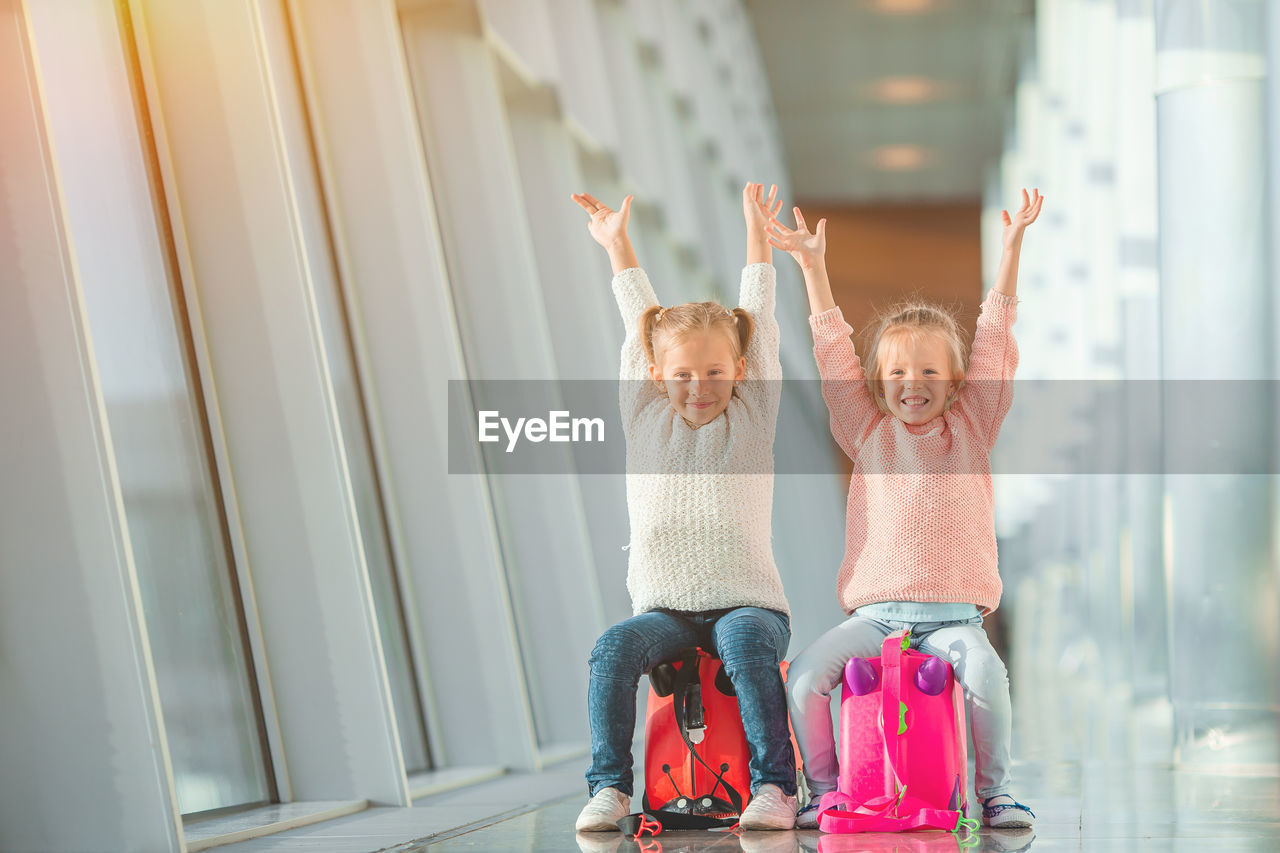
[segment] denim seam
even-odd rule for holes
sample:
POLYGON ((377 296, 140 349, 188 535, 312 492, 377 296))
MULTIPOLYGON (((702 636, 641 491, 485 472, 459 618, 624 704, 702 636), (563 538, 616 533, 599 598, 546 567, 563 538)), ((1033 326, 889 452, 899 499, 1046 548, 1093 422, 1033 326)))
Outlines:
MULTIPOLYGON (((776 667, 780 663, 772 656, 766 657, 735 660, 733 666, 735 670, 745 667, 757 667, 765 668, 776 667)), ((727 672, 729 667, 726 662, 725 668, 727 672)))

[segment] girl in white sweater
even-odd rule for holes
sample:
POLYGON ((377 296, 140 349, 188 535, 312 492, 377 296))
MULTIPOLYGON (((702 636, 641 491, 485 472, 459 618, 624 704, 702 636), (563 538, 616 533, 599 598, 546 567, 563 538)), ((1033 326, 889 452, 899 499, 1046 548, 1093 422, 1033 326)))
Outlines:
POLYGON ((578 831, 611 830, 630 810, 636 695, 640 676, 695 645, 719 656, 737 694, 750 751, 751 798, 739 821, 744 829, 791 829, 795 814, 795 763, 789 735, 784 687, 778 668, 790 640, 789 610, 771 550, 773 443, 780 396, 779 332, 774 315, 775 275, 764 227, 779 207, 774 186, 766 200, 761 184, 748 184, 742 193, 747 230, 747 262, 741 278, 740 307, 731 311, 711 301, 661 308, 626 236, 632 196, 616 212, 588 194, 572 196, 591 216, 590 233, 608 252, 614 273, 613 288, 626 330, 621 357, 621 410, 627 446, 627 488, 631 535, 627 583, 636 615, 606 630, 591 653, 588 699, 593 763, 587 774, 591 798, 576 821, 578 831))

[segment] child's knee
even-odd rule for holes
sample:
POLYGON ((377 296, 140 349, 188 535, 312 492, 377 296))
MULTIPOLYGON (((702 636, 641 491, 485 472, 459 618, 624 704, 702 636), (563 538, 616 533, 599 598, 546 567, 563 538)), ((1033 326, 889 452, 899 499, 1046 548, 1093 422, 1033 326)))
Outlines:
POLYGON ((993 690, 1008 689, 1009 682, 1007 668, 993 648, 971 650, 966 656, 962 668, 957 672, 957 676, 967 691, 985 695, 993 690))
POLYGON ((628 678, 634 677, 637 682, 643 671, 644 655, 643 644, 640 637, 623 622, 612 626, 599 637, 589 658, 589 667, 592 675, 597 677, 628 678))
POLYGON ((803 714, 807 709, 809 704, 815 702, 827 703, 829 699, 829 687, 816 669, 802 665, 801 661, 797 660, 789 667, 786 685, 786 694, 788 706, 793 716, 803 714))
POLYGON ((764 610, 757 613, 735 613, 726 617, 716 626, 715 637, 718 654, 728 672, 732 673, 742 669, 766 667, 777 667, 785 654, 790 635, 784 623, 776 616, 764 610))

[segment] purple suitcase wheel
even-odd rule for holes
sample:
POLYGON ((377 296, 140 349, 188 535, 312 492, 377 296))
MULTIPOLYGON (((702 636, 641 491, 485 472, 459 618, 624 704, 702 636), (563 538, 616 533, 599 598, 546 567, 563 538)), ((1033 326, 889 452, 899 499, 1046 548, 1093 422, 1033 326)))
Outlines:
POLYGON ((853 657, 847 662, 844 674, 845 682, 851 692, 857 695, 865 695, 872 692, 879 686, 879 676, 868 659, 857 657, 853 657))
POLYGON ((921 664, 914 677, 915 686, 922 692, 928 695, 935 696, 940 694, 946 686, 949 668, 948 664, 940 658, 931 656, 921 664))

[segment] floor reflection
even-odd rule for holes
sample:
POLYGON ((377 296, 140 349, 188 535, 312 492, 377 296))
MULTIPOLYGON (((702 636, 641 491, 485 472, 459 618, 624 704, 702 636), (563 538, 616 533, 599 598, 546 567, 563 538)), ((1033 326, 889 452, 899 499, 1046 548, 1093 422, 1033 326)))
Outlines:
POLYGON ((962 846, 954 834, 941 831, 825 835, 816 831, 767 832, 701 831, 669 831, 636 843, 617 833, 573 833, 573 821, 583 801, 576 796, 484 828, 427 845, 432 850, 535 851, 578 850, 590 853, 682 853, 686 851, 747 851, 751 853, 854 853, 888 851, 940 853, 944 851, 1130 851, 1275 851, 1280 850, 1280 776, 1273 766, 1179 769, 1168 763, 1136 765, 1127 761, 1095 761, 1042 764, 1030 762, 1018 764, 1019 797, 1037 812, 1035 830, 982 830, 974 846, 962 846))

